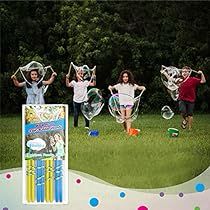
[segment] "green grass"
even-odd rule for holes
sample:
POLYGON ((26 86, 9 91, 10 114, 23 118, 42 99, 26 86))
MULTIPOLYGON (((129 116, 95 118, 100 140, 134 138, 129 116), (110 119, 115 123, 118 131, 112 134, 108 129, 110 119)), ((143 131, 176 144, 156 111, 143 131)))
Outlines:
MULTIPOLYGON (((72 116, 69 120, 69 168, 75 170, 81 171, 97 177, 103 180, 118 186, 133 188, 153 188, 164 187, 178 184, 189 180, 203 172, 210 164, 210 115, 195 115, 194 118, 193 130, 182 130, 180 127, 180 119, 178 115, 174 116, 171 120, 165 120, 159 115, 140 115, 137 120, 133 123, 133 128, 140 128, 140 135, 136 137, 130 137, 123 132, 122 125, 115 122, 114 118, 108 115, 103 115, 95 117, 92 121, 91 129, 99 129, 99 137, 89 137, 84 127, 83 118, 79 118, 80 128, 72 128, 72 116), (168 127, 174 127, 180 129, 180 134, 178 138, 169 138, 167 132, 168 127)), ((21 166, 21 118, 16 116, 11 117, 2 117, 1 120, 1 138, 0 169, 12 168, 21 166)))

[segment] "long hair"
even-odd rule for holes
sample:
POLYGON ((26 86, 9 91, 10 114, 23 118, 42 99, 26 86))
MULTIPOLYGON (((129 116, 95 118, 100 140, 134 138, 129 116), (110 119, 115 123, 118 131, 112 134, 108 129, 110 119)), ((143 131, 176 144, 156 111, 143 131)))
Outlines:
POLYGON ((131 71, 127 70, 123 70, 120 74, 118 81, 118 83, 121 83, 122 85, 123 81, 123 74, 125 74, 125 72, 128 76, 128 83, 132 85, 136 84, 135 83, 134 77, 131 71))
MULTIPOLYGON (((36 71, 37 72, 37 76, 38 80, 37 83, 39 81, 41 76, 38 71, 37 69, 33 69, 31 70, 27 73, 26 77, 29 83, 32 83, 31 74, 32 71, 36 71)), ((41 81, 38 85, 38 89, 39 88, 43 85, 41 81)), ((26 86, 29 88, 31 88, 31 85, 27 83, 26 82, 26 86)))

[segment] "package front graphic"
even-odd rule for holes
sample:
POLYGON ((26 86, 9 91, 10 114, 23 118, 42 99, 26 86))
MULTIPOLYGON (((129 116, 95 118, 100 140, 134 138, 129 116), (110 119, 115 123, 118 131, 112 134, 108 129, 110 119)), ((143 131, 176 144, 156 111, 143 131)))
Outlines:
POLYGON ((64 204, 68 202, 68 130, 67 117, 68 109, 67 105, 59 105, 23 105, 22 112, 22 148, 23 182, 23 203, 28 204, 47 203, 64 204))

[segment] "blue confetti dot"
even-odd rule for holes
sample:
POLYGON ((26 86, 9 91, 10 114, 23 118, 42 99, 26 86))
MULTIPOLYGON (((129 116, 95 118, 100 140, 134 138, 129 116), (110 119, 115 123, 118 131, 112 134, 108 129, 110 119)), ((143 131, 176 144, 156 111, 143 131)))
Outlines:
POLYGON ((197 192, 201 192, 205 190, 205 186, 201 183, 197 183, 199 184, 196 184, 195 188, 197 192))
POLYGON ((123 198, 124 198, 126 194, 124 192, 120 192, 120 197, 123 198))
POLYGON ((95 198, 91 198, 89 202, 92 207, 96 207, 99 203, 98 199, 94 197, 95 198))

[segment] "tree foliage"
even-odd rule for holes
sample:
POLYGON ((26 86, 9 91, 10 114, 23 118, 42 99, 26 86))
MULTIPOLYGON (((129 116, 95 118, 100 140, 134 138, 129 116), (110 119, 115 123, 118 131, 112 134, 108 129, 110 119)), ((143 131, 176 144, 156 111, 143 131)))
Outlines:
MULTIPOLYGON (((154 109, 160 110, 160 105, 169 104, 174 104, 165 91, 159 77, 160 65, 173 65, 180 68, 184 65, 188 65, 195 69, 202 69, 208 79, 210 64, 210 33, 209 29, 210 17, 210 2, 166 2, 120 1, 106 1, 86 0, 84 1, 56 1, 4 2, 0 3, 1 39, 1 86, 2 112, 16 112, 25 98, 21 91, 14 87, 9 79, 12 73, 20 66, 34 59, 47 65, 52 65, 59 75, 45 96, 48 103, 66 103, 71 104, 72 96, 72 91, 65 87, 65 75, 72 60, 76 65, 86 64, 91 67, 97 64, 97 87, 103 90, 104 96, 108 97, 107 85, 116 83, 119 74, 124 68, 131 69, 134 74, 136 82, 147 86, 147 92, 143 98, 145 110, 150 111, 154 109)), ((209 79, 206 84, 199 88, 196 108, 204 111, 210 111, 210 84, 209 79)))

